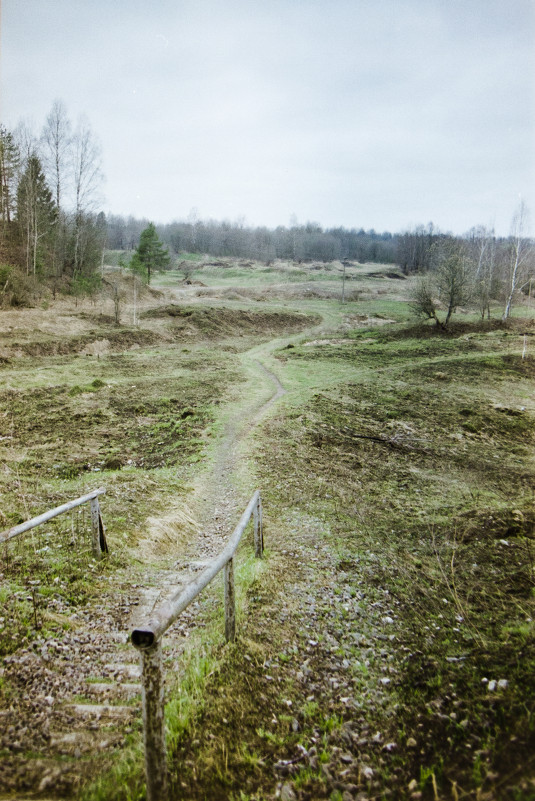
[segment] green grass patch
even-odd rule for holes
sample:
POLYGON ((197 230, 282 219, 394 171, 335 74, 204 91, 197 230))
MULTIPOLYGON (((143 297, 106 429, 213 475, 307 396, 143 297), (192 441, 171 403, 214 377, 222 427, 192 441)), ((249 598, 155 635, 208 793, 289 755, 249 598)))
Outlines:
MULTIPOLYGON (((404 737, 418 742, 418 750, 404 749, 388 771, 374 762, 384 787, 406 787, 414 777, 424 793, 448 793, 453 781, 469 792, 492 792, 498 776, 512 798, 519 794, 525 772, 522 762, 533 749, 535 700, 530 676, 535 666, 535 642, 532 621, 535 615, 535 509, 532 492, 535 421, 532 408, 524 405, 535 367, 529 357, 521 359, 514 333, 499 339, 472 331, 470 336, 424 338, 368 331, 349 333, 345 344, 301 346, 277 353, 290 376, 312 374, 321 380, 329 365, 339 378, 353 368, 353 380, 327 386, 313 394, 304 382, 292 384, 294 395, 265 428, 266 447, 259 446, 260 483, 264 488, 266 505, 282 514, 297 510, 329 521, 329 531, 321 538, 338 557, 341 586, 348 594, 386 587, 397 609, 396 656, 391 718, 378 721, 398 748, 404 737)), ((353 668, 358 687, 365 691, 373 675, 373 662, 357 656, 353 668)))

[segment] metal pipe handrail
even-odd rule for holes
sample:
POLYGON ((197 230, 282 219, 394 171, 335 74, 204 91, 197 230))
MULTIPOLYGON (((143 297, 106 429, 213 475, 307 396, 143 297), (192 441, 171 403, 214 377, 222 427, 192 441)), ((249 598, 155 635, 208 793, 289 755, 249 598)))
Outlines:
POLYGON ((7 541, 20 534, 32 529, 45 522, 61 514, 69 511, 105 493, 106 489, 102 487, 94 491, 46 512, 10 529, 0 533, 0 542, 7 541))
POLYGON ((104 527, 97 498, 101 495, 106 493, 106 489, 101 487, 85 495, 61 505, 12 528, 0 533, 0 542, 7 542, 15 537, 44 523, 87 502, 91 503, 92 546, 93 554, 96 559, 100 558, 103 552, 108 552, 108 547, 106 541, 104 527))
POLYGON ((147 801, 168 801, 168 785, 165 737, 164 702, 164 683, 162 667, 162 637, 179 615, 219 572, 224 569, 225 621, 225 637, 227 641, 234 641, 236 620, 235 609, 234 575, 233 565, 234 556, 250 518, 254 514, 254 531, 255 557, 260 558, 263 552, 261 493, 257 490, 252 497, 236 528, 221 552, 199 576, 158 607, 146 624, 132 631, 131 641, 141 654, 143 719, 147 801))
POLYGON ((136 629, 132 632, 131 639, 134 646, 139 649, 143 649, 153 646, 156 642, 175 621, 179 615, 225 566, 235 553, 247 524, 260 499, 260 494, 258 489, 254 494, 233 533, 224 548, 212 562, 199 576, 161 605, 152 615, 146 625, 136 629))

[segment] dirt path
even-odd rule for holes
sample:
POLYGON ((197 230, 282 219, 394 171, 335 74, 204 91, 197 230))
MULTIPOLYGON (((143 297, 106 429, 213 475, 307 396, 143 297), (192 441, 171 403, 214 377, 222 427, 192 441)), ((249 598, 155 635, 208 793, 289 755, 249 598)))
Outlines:
MULTIPOLYGON (((128 736, 138 724, 140 713, 140 674, 137 654, 128 641, 130 630, 141 623, 155 606, 193 578, 223 546, 254 489, 238 470, 243 447, 249 434, 285 391, 276 376, 256 359, 246 358, 249 380, 238 400, 222 409, 223 433, 196 478, 188 507, 178 506, 167 517, 153 520, 148 540, 140 544, 140 558, 147 557, 149 566, 133 582, 127 571, 113 578, 115 585, 100 607, 79 609, 73 617, 73 626, 62 638, 40 639, 6 659, 0 674, 17 690, 10 708, 0 711, 0 792, 17 793, 18 800, 48 793, 48 798, 72 797, 88 779, 112 764, 128 736), (153 552, 159 543, 157 559, 153 552)), ((174 671, 195 618, 195 601, 164 638, 166 662, 174 671)))
MULTIPOLYGON (((142 623, 156 605, 189 581, 218 553, 226 542, 255 488, 248 481, 246 486, 238 486, 237 475, 243 447, 247 437, 268 411, 286 392, 276 375, 268 369, 256 358, 252 362, 256 367, 256 381, 260 378, 264 397, 259 397, 258 387, 252 394, 253 400, 249 403, 250 392, 244 391, 245 398, 228 407, 223 434, 204 470, 199 473, 194 481, 193 492, 186 507, 184 503, 164 518, 159 518, 152 532, 152 536, 157 536, 157 526, 166 531, 188 527, 190 536, 184 546, 177 536, 177 547, 172 564, 146 573, 146 584, 136 600, 136 609, 130 617, 129 627, 134 628, 142 623), (265 399, 265 392, 275 388, 275 392, 265 399)), ((164 556, 166 564, 173 555, 167 550, 164 556)), ((169 634, 172 642, 173 636, 172 630, 169 634)))

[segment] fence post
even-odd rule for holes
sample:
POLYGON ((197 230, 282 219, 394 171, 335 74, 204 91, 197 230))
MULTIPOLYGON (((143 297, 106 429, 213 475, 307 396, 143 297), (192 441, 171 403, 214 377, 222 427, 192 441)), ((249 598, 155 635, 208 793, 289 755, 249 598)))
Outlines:
POLYGON ((254 534, 255 556, 257 558, 261 558, 263 554, 263 543, 262 520, 262 513, 261 498, 259 494, 258 501, 253 510, 254 518, 254 534))
POLYGON ((94 498, 90 500, 91 512, 92 547, 93 557, 98 561, 102 555, 100 544, 100 512, 98 498, 94 498))
POLYGON ((231 557, 225 565, 224 572, 224 583, 225 615, 225 637, 227 642, 235 640, 235 592, 234 581, 233 560, 231 557))
POLYGON ((158 639, 154 645, 141 651, 142 659, 142 685, 145 762, 147 801, 167 801, 168 796, 167 767, 165 740, 164 705, 164 684, 162 670, 161 643, 158 639))
MULTIPOLYGON (((234 641, 236 634, 235 590, 233 557, 247 525, 254 513, 255 556, 262 556, 263 547, 262 524, 262 507, 258 490, 250 501, 227 546, 198 577, 177 592, 157 609, 144 627, 133 630, 131 637, 132 643, 141 652, 142 666, 143 718, 147 801, 168 801, 169 785, 165 744, 164 682, 162 668, 161 637, 178 616, 199 593, 224 568, 225 636, 227 641, 234 641)), ((101 549, 106 550, 105 540, 101 539, 101 549)))

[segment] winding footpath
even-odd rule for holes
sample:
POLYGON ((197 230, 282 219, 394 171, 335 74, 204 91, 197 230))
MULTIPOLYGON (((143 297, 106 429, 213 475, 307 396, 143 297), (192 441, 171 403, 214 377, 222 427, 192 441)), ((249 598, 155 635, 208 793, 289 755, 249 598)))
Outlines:
MULTIPOLYGON (((239 489, 237 485, 241 450, 253 429, 286 391, 276 376, 248 352, 244 357, 250 378, 238 402, 220 408, 225 419, 223 434, 195 481, 188 507, 172 510, 166 518, 153 522, 151 536, 186 524, 189 535, 187 545, 177 536, 174 552, 167 536, 158 564, 154 559, 130 587, 126 570, 118 581, 114 575, 110 580, 122 590, 112 589, 101 605, 79 609, 73 617, 73 625, 62 638, 40 639, 4 660, 3 676, 16 690, 11 707, 0 711, 0 797, 25 801, 37 793, 42 800, 73 796, 88 781, 114 762, 128 736, 139 724, 141 709, 139 656, 129 642, 130 631, 147 619, 152 609, 195 577, 223 547, 254 489, 243 477, 239 489)), ((165 663, 175 671, 190 632, 194 626, 196 605, 194 601, 167 633, 164 642, 165 663)))

